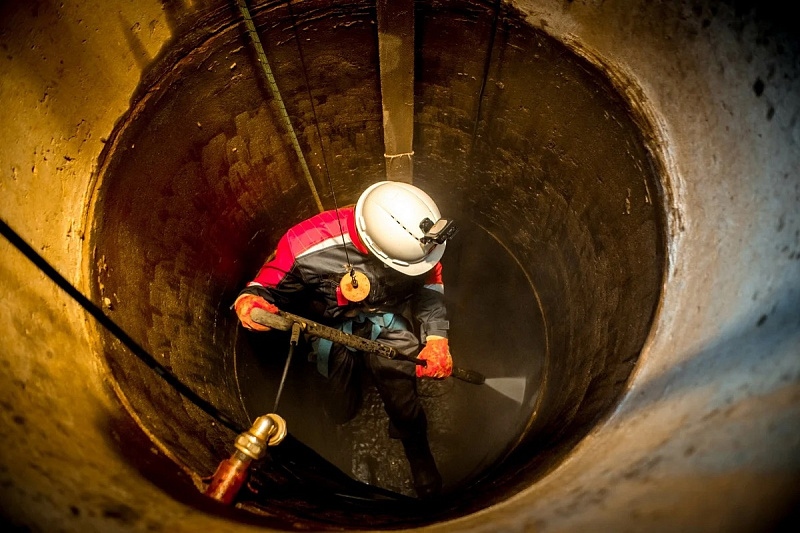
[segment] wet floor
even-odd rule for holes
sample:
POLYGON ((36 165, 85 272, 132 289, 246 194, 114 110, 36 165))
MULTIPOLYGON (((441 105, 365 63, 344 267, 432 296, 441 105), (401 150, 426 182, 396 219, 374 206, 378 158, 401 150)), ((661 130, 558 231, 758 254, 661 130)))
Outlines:
MULTIPOLYGON (((443 477, 445 491, 455 490, 478 478, 511 450, 531 421, 540 391, 546 357, 543 319, 533 288, 520 265, 498 241, 477 226, 466 226, 450 244, 443 260, 445 285, 451 329, 451 350, 456 365, 479 371, 487 377, 487 384, 475 385, 451 378, 441 381, 419 380, 419 391, 429 422, 429 438, 433 453, 443 477)), ((409 496, 415 495, 401 443, 388 437, 388 419, 374 385, 366 377, 363 383, 365 394, 363 406, 355 418, 339 426, 328 420, 320 404, 325 380, 308 360, 302 346, 295 352, 278 411, 286 419, 290 433, 353 479, 409 496)), ((243 331, 237 343, 236 367, 240 396, 250 418, 272 411, 278 386, 288 350, 288 336, 282 332, 255 334, 243 331)))

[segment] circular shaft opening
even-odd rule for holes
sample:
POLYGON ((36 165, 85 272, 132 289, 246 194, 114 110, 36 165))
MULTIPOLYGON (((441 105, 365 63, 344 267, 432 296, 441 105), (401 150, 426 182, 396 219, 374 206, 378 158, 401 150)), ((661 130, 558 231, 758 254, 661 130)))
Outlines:
MULTIPOLYGON (((314 390, 325 385, 301 356, 294 359, 283 404, 291 438, 260 465, 244 497, 250 510, 269 514, 275 526, 373 528, 423 524, 473 512, 509 496, 540 478, 563 458, 620 397, 646 337, 658 303, 665 259, 659 165, 646 144, 652 133, 600 68, 524 22, 514 11, 502 10, 493 31, 492 9, 477 2, 416 6, 415 93, 415 184, 431 194, 443 212, 461 222, 462 230, 444 255, 444 275, 455 363, 484 372, 491 381, 478 387, 449 380, 419 386, 430 422, 430 444, 447 483, 444 500, 434 507, 414 500, 402 447, 386 436, 386 416, 369 383, 363 412, 349 424, 338 427, 325 420, 314 390)), ((218 32, 178 42, 152 70, 128 116, 118 126, 106 151, 96 191, 90 239, 92 295, 129 334, 203 397, 245 427, 271 408, 287 347, 285 335, 244 335, 230 306, 289 227, 317 211, 242 29, 233 12, 218 32)), ((262 8, 253 12, 277 80, 324 205, 333 208, 323 168, 327 166, 340 205, 354 202, 362 190, 385 175, 381 101, 374 5, 358 3, 262 8), (300 61, 294 26, 299 30, 304 61, 300 61)), ((98 334, 121 393, 150 435, 199 477, 209 476, 231 450, 234 435, 177 394, 104 332, 98 334)))

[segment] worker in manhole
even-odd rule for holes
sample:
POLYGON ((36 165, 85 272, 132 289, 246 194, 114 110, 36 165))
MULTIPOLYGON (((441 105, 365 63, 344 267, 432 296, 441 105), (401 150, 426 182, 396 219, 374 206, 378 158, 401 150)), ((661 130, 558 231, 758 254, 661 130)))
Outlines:
POLYGON ((428 443, 426 418, 417 393, 416 377, 443 379, 451 374, 453 366, 447 340, 448 324, 443 292, 441 259, 448 240, 456 231, 452 221, 442 219, 435 202, 419 188, 404 183, 383 181, 372 185, 363 192, 355 205, 323 212, 292 227, 280 240, 275 251, 235 301, 234 307, 243 327, 262 332, 270 328, 254 321, 250 315, 255 308, 274 313, 302 305, 307 317, 334 326, 343 331, 390 345, 401 354, 426 361, 426 366, 357 351, 324 339, 310 339, 318 371, 328 379, 324 411, 337 423, 344 423, 356 415, 362 403, 361 372, 371 373, 390 421, 390 437, 401 440, 410 465, 415 489, 421 499, 441 491, 442 481, 428 443))

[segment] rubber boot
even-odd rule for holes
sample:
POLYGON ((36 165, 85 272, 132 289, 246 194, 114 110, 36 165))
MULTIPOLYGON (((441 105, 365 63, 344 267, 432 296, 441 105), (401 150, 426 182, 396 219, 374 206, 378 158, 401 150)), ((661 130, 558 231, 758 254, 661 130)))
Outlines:
POLYGON ((426 436, 422 436, 406 438, 401 441, 404 447, 405 453, 409 462, 416 492, 420 499, 427 499, 440 493, 442 488, 442 478, 437 468, 428 443, 426 436))

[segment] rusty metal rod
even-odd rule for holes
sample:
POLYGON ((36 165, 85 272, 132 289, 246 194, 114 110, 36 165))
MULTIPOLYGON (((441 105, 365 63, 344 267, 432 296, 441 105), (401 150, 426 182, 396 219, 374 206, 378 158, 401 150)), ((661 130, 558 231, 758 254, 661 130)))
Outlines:
MULTIPOLYGON (((279 311, 277 315, 261 309, 253 309, 250 316, 256 323, 282 331, 290 331, 294 324, 299 324, 302 331, 310 335, 326 339, 351 348, 391 359, 404 359, 419 365, 426 366, 427 362, 416 357, 403 355, 392 347, 377 341, 370 340, 354 335, 345 333, 339 330, 284 311, 279 311)), ((484 384, 485 376, 478 372, 454 366, 451 376, 473 384, 484 384)))

